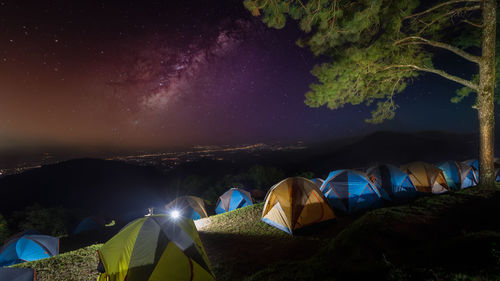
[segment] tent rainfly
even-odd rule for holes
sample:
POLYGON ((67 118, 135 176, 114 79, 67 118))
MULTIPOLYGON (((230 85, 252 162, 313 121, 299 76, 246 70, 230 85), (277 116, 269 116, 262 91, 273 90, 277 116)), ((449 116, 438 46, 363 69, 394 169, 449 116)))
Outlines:
POLYGON ((448 161, 437 164, 439 165, 436 166, 442 170, 449 188, 453 190, 458 190, 466 188, 477 185, 478 183, 477 175, 474 171, 473 167, 460 162, 451 161, 448 161))
POLYGON ((415 186, 417 191, 427 193, 443 193, 449 191, 449 188, 442 170, 435 166, 431 164, 423 162, 413 162, 408 164, 407 164, 400 167, 403 171, 407 173, 415 186))
POLYGON ((200 281, 210 281, 215 280, 207 257, 195 226, 193 220, 182 217, 173 219, 166 215, 153 215, 138 219, 130 223, 101 247, 98 251, 102 272, 97 281, 152 281, 156 280, 169 281, 185 280, 200 281))
POLYGON ((330 172, 322 186, 321 190, 334 210, 349 214, 352 213, 366 210, 372 208, 377 207, 382 204, 381 195, 377 188, 373 184, 365 173, 360 172, 353 170, 338 170, 330 172))
POLYGON ((306 226, 335 218, 334 212, 328 204, 325 197, 312 181, 301 177, 292 177, 284 180, 271 187, 266 196, 262 216, 262 221, 283 231, 291 234, 296 230, 306 226))
POLYGON ((250 193, 242 189, 235 188, 231 188, 222 195, 219 198, 216 205, 216 213, 219 214, 231 211, 240 208, 251 205, 253 205, 253 201, 250 193))
POLYGON ((389 164, 385 164, 372 167, 367 170, 368 177, 374 184, 380 192, 383 198, 387 200, 402 200, 412 198, 416 196, 417 192, 414 185, 408 175, 397 167, 393 165, 389 164))
POLYGON ((0 249, 0 266, 6 266, 24 262, 27 261, 34 261, 50 257, 59 254, 59 239, 56 237, 44 235, 26 235, 9 240, 0 249))

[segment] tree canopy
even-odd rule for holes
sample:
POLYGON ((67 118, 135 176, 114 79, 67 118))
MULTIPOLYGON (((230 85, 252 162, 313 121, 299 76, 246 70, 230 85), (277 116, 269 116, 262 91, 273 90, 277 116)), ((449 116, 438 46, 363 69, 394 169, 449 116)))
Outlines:
MULTIPOLYGON (((456 76, 435 67, 432 59, 443 50, 451 52, 469 61, 478 63, 480 57, 481 37, 481 0, 455 0, 427 3, 416 0, 282 0, 245 0, 244 5, 255 16, 259 16, 269 27, 278 28, 284 27, 288 18, 297 20, 306 35, 297 42, 301 46, 309 47, 315 55, 323 55, 329 57, 329 62, 317 65, 312 69, 312 74, 317 78, 317 82, 310 85, 310 91, 306 93, 305 103, 311 107, 326 106, 331 109, 340 108, 347 104, 377 104, 368 122, 377 123, 394 117, 397 106, 394 101, 394 96, 402 91, 422 73, 432 73, 456 82, 463 86, 452 99, 453 103, 460 101, 471 93, 479 91, 479 76, 465 77, 456 76)), ((497 58, 496 69, 500 71, 500 64, 497 58)), ((500 87, 496 87, 497 94, 500 87)), ((497 78, 500 72, 496 71, 497 78)))

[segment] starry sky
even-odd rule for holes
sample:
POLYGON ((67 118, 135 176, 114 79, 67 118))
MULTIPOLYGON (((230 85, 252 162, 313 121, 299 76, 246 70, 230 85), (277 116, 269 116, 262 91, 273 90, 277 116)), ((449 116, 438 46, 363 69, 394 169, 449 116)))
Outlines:
MULTIPOLYGON (((457 105, 449 102, 459 85, 431 75, 422 76, 396 98, 399 108, 395 119, 380 125, 372 125, 364 122, 373 109, 365 106, 347 106, 338 110, 308 108, 304 103, 304 95, 315 78, 309 73, 313 66, 325 60, 312 55, 308 49, 299 48, 295 43, 302 33, 292 21, 282 30, 269 29, 245 10, 240 0, 132 1, 93 0, 69 1, 0 1, 0 150, 14 150, 26 146, 33 146, 118 147, 124 149, 159 149, 183 145, 270 142, 320 141, 366 134, 380 130, 410 131, 433 130, 468 133, 477 131, 475 112, 471 107, 473 100, 469 99, 457 105)), ((474 67, 449 54, 442 54, 437 63, 451 69, 452 73, 467 77, 474 71, 474 67)))

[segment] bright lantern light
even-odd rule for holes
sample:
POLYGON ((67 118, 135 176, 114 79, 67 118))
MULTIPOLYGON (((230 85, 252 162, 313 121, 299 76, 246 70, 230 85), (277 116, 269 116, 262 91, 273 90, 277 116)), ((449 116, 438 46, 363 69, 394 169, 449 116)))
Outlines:
POLYGON ((173 210, 170 212, 170 216, 174 219, 176 219, 180 217, 180 212, 177 210, 173 210))

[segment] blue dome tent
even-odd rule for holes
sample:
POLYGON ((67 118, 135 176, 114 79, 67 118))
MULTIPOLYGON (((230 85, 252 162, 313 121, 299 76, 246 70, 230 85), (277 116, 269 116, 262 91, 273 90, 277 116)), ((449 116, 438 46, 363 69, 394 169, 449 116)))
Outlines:
POLYGON ((382 204, 381 195, 377 189, 364 173, 352 170, 338 170, 330 172, 330 173, 323 184, 321 190, 330 204, 334 209, 348 214, 357 212, 376 207, 382 204))
POLYGON ((219 198, 216 205, 216 213, 219 214, 237 209, 246 206, 253 205, 253 201, 250 193, 244 190, 235 188, 231 188, 231 189, 227 191, 222 195, 219 198))
POLYGON ((407 174, 396 166, 389 164, 383 164, 385 165, 380 165, 369 168, 367 172, 369 178, 377 188, 381 194, 383 199, 390 200, 399 200, 412 198, 416 196, 417 192, 415 187, 413 183, 407 174))
POLYGON ((27 261, 33 261, 50 257, 59 254, 59 238, 45 235, 26 235, 21 237, 16 238, 9 241, 0 248, 0 266, 6 266, 27 261))
POLYGON ((478 180, 477 175, 474 171, 473 166, 458 162, 452 161, 447 161, 439 164, 436 166, 442 170, 448 185, 452 190, 458 190, 472 186, 478 185, 478 180))

